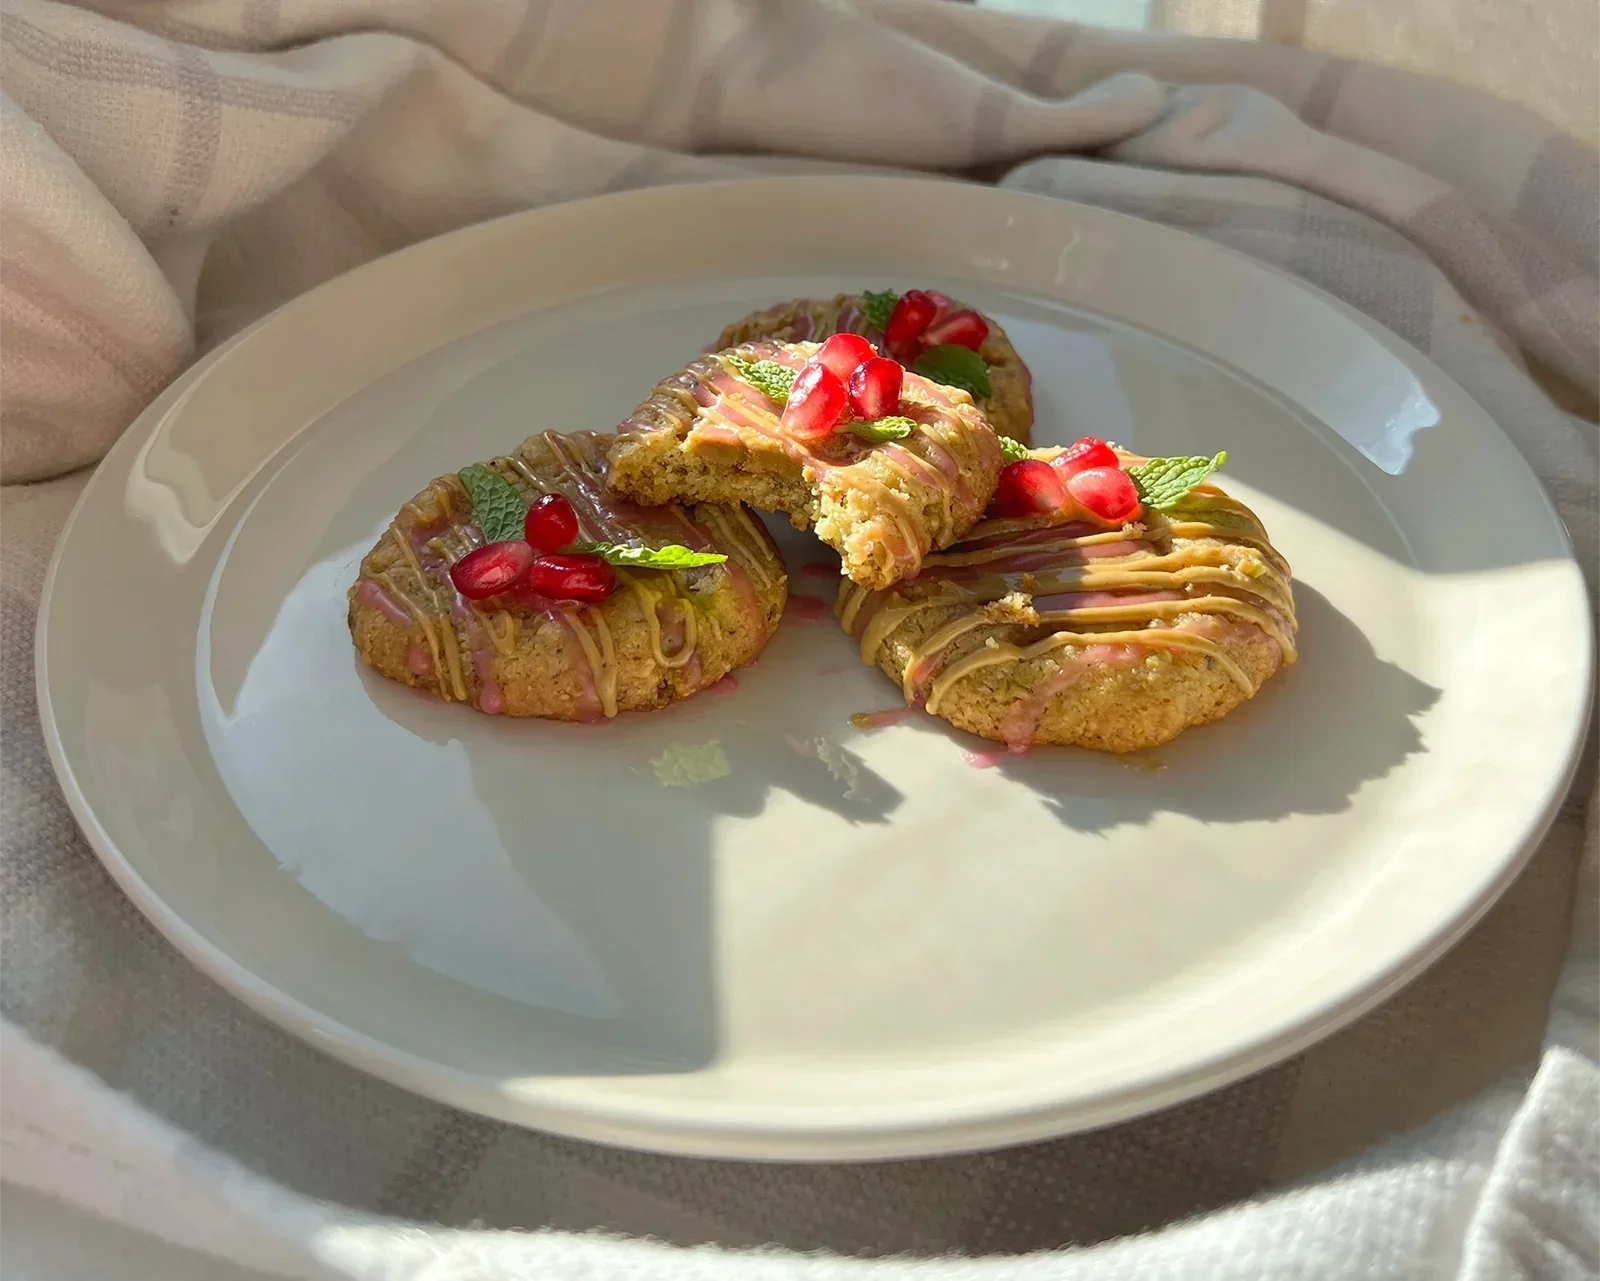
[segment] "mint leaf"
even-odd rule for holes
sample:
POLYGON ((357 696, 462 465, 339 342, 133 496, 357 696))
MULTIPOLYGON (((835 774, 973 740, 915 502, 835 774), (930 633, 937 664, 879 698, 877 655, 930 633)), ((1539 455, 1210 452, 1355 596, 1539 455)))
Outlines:
POLYGON ((886 330, 891 316, 900 296, 893 292, 882 292, 864 291, 861 297, 860 309, 865 320, 872 326, 881 331, 886 330))
POLYGON ((735 353, 724 357, 741 378, 779 405, 785 404, 797 373, 783 365, 770 360, 751 361, 746 357, 735 353))
POLYGON ((968 348, 953 343, 930 347, 918 358, 913 366, 914 372, 935 382, 965 390, 977 398, 988 398, 992 393, 987 366, 980 355, 968 348))
POLYGON ((598 555, 613 565, 661 569, 685 569, 726 562, 727 558, 725 554, 698 552, 681 545, 673 544, 657 548, 596 542, 581 542, 574 545, 573 551, 598 555))
POLYGON ((1128 470, 1143 503, 1159 510, 1172 507, 1225 463, 1227 454, 1223 451, 1210 458, 1202 456, 1189 456, 1154 458, 1128 470))
POLYGON ((523 538, 527 507, 519 490, 495 471, 481 464, 475 464, 461 470, 459 476, 473 503, 475 519, 487 543, 519 540, 523 538))
POLYGON ((864 420, 852 421, 846 425, 848 430, 859 437, 872 443, 884 443, 906 438, 917 428, 916 420, 903 416, 891 416, 869 421, 864 420))
POLYGON ((1014 440, 1004 436, 1000 436, 999 441, 1004 463, 1008 463, 1025 460, 1032 457, 1027 447, 1014 440))

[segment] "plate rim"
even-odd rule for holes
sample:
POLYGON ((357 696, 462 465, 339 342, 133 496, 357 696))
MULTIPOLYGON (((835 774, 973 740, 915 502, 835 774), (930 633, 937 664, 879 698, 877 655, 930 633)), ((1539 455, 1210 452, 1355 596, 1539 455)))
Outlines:
MULTIPOLYGON (((699 1118, 675 1128, 655 1114, 647 1119, 478 1086, 476 1078, 352 1029, 272 985, 204 936, 153 890, 104 829, 72 769, 53 713, 47 643, 57 576, 78 517, 125 450, 135 454, 153 438, 166 415, 232 351, 266 328, 311 307, 351 279, 395 270, 395 262, 441 252, 441 246, 580 206, 711 196, 729 187, 912 185, 949 189, 948 179, 891 175, 805 175, 679 183, 607 193, 514 212, 434 236, 364 263, 293 297, 212 349, 179 375, 125 428, 85 483, 51 552, 39 600, 34 642, 36 696, 47 753, 70 811, 96 856, 144 917, 200 971, 273 1024, 349 1065, 397 1086, 499 1120, 597 1143, 685 1156, 788 1161, 890 1160, 979 1151, 1107 1126, 1176 1105, 1276 1065, 1350 1024, 1415 980, 1471 931, 1525 867, 1551 827, 1573 783, 1594 713, 1595 641, 1593 625, 1582 629, 1583 686, 1561 770, 1517 848, 1465 912, 1423 939, 1374 983, 1342 1002, 1314 1010, 1290 1030, 1264 1036, 1159 1080, 1047 1106, 990 1111, 933 1124, 857 1125, 846 1131, 759 1126, 699 1118)), ((1509 444, 1529 478, 1560 545, 1569 580, 1588 603, 1589 594, 1564 523, 1527 459, 1493 414, 1430 358, 1399 335, 1321 288, 1282 268, 1182 229, 1082 202, 979 184, 962 184, 1001 199, 1046 203, 1067 217, 1089 218, 1215 253, 1312 297, 1373 338, 1404 364, 1472 404, 1509 444)), ((255 475, 319 420, 314 417, 269 447, 250 474, 255 475)))

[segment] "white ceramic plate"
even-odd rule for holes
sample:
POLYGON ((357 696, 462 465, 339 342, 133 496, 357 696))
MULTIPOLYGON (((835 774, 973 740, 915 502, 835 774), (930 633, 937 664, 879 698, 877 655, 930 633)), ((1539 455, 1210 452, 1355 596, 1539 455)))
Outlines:
MULTIPOLYGON (((610 196, 489 223, 403 252, 313 291, 201 362, 141 417, 94 476, 57 556, 41 620, 38 676, 49 742, 67 797, 102 858, 139 906, 190 958, 252 1006, 331 1053, 402 1085, 493 1116, 602 1141, 697 1154, 821 1159, 934 1153, 1022 1140, 1118 1120, 1217 1087, 1322 1037, 1416 974, 1466 929, 1519 869, 1563 791, 1587 707, 1591 644, 1585 595, 1557 517, 1506 437, 1451 381, 1387 332, 1269 269, 1157 226, 1034 196, 876 178, 809 178, 681 187, 610 196), (971 741, 926 717, 861 731, 848 718, 899 701, 818 606, 800 605, 735 691, 597 727, 507 721, 432 702, 360 670, 344 627, 346 585, 394 508, 429 479, 543 429, 606 428, 745 310, 793 295, 913 284, 946 289, 998 315, 1036 376, 1039 444, 1095 432, 1152 455, 1228 449, 1227 484, 1258 509, 1296 570, 1303 657, 1235 715, 1134 763, 1056 748, 985 770, 963 761, 971 741), (663 787, 652 764, 673 748, 715 742, 732 772, 700 787, 663 787)), ((782 539, 797 595, 832 590, 802 570, 819 546, 790 532, 782 539)))

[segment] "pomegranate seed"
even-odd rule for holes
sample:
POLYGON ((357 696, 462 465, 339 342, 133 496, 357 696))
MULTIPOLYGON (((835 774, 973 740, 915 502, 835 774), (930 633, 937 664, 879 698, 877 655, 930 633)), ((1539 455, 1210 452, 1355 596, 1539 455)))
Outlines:
POLYGON ((893 360, 880 357, 874 357, 861 363, 849 377, 848 394, 851 408, 861 418, 871 420, 893 415, 899 406, 904 374, 902 366, 893 360))
POLYGON ((546 494, 531 505, 526 516, 524 529, 526 541, 538 552, 556 552, 576 541, 579 533, 578 519, 570 502, 561 494, 546 494))
POLYGON ((848 398, 844 381, 829 368, 819 364, 806 366, 796 378, 788 397, 781 421, 782 428, 799 440, 819 440, 831 433, 845 413, 848 398))
POLYGON ((936 324, 944 318, 950 311, 953 305, 952 300, 938 291, 924 291, 935 303, 935 313, 931 323, 936 324))
POLYGON ((914 352, 919 339, 939 313, 938 299, 922 290, 911 290, 903 294, 894 307, 885 330, 885 344, 892 353, 914 352))
POLYGON ((504 541, 475 548, 450 567, 450 578, 462 596, 476 600, 487 599, 516 585, 527 573, 534 560, 534 550, 524 541, 504 541))
POLYGON ((598 555, 558 553, 542 555, 533 561, 527 575, 527 584, 530 589, 545 597, 593 602, 604 601, 615 590, 616 578, 613 567, 598 555))
POLYGON ((1067 490, 1078 503, 1093 515, 1107 522, 1122 522, 1134 517, 1140 510, 1141 505, 1137 490, 1131 478, 1118 467, 1093 467, 1070 476, 1066 483, 1067 490))
POLYGON ((1009 463, 1001 470, 991 506, 1001 516, 1017 517, 1059 511, 1066 502, 1066 491, 1059 476, 1049 464, 1037 459, 1025 459, 1009 463))
POLYGON ((989 335, 989 326, 977 312, 970 310, 963 310, 952 313, 928 327, 922 335, 922 341, 929 346, 952 344, 978 350, 989 335))
POLYGON ((808 362, 822 365, 842 379, 848 380, 854 370, 865 361, 877 357, 877 351, 867 339, 854 333, 837 333, 828 338, 808 362))
POLYGON ((923 351, 922 345, 918 339, 914 338, 892 344, 886 341, 884 345, 889 356, 906 368, 910 368, 923 351))
POLYGON ((1084 437, 1079 439, 1063 453, 1050 460, 1052 466, 1056 468, 1064 480, 1076 473, 1093 468, 1119 467, 1117 455, 1105 441, 1093 437, 1084 437))

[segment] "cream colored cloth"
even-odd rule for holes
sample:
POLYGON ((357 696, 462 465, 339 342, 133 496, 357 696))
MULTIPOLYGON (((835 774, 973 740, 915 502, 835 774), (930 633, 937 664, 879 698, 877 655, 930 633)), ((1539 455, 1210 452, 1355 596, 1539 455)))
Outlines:
MULTIPOLYGON (((1348 56, 1445 77, 1528 107, 1591 144, 1600 138, 1600 25, 1593 0, 1147 0, 1118 0, 1117 9, 1145 9, 1149 25, 1196 35, 1230 35, 1348 56)), ((1019 0, 1038 12, 1072 13, 1080 0, 1019 0)))
POLYGON ((1554 496, 1594 581, 1595 428, 1558 411, 1525 367, 1579 403, 1596 391, 1597 156, 1523 112, 1446 85, 1288 50, 1099 32, 923 0, 99 0, 101 12, 15 0, 0 15, 0 372, 1 799, 0 914, 4 1174, 181 1243, 284 1275, 378 1277, 1372 1277, 1590 1275, 1597 1216, 1592 918, 1583 916, 1548 1032, 1549 1001, 1564 960, 1592 770, 1517 885, 1457 950, 1385 1007, 1293 1061, 1185 1107, 1103 1132, 979 1156, 864 1166, 733 1165, 621 1153, 494 1124, 375 1083, 265 1025, 192 971, 118 894, 76 832, 50 776, 33 708, 30 635, 46 557, 90 466, 151 396, 199 352, 317 281, 421 237, 517 208, 637 185, 845 163, 943 170, 1108 206, 1185 228, 1305 277, 1379 319, 1443 365, 1504 424, 1554 496), (1113 1240, 1209 1211, 1207 1217, 1137 1240, 1113 1240), (836 1255, 920 1255, 865 1264, 836 1255))

